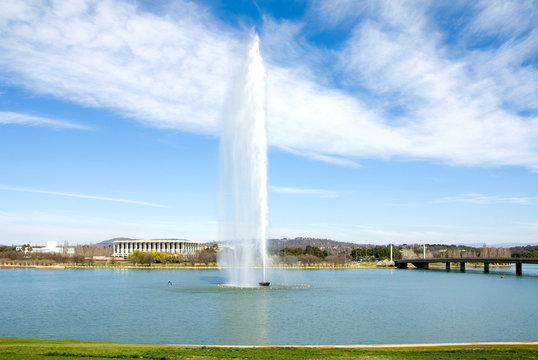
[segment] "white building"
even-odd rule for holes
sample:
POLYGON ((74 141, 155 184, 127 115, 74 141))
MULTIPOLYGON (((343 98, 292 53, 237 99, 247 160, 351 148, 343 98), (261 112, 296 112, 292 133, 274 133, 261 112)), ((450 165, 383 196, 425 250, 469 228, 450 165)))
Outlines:
POLYGON ((45 246, 34 246, 31 251, 35 253, 56 253, 68 256, 70 256, 74 255, 74 247, 70 247, 58 246, 57 242, 55 241, 47 241, 45 246))
POLYGON ((185 255, 194 255, 201 250, 201 244, 193 241, 182 239, 131 239, 127 240, 114 240, 113 249, 113 257, 125 257, 137 250, 144 252, 156 251, 157 252, 162 252, 185 255))

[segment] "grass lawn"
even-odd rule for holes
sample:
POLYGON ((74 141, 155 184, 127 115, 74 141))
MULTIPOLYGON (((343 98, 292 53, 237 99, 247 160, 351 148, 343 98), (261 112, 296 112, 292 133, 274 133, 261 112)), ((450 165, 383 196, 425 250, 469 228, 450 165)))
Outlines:
POLYGON ((359 358, 368 359, 538 359, 538 345, 463 345, 412 347, 362 347, 352 348, 318 347, 228 347, 160 345, 103 342, 15 338, 0 338, 0 359, 45 359, 49 360, 62 359, 293 359, 355 359, 359 358))

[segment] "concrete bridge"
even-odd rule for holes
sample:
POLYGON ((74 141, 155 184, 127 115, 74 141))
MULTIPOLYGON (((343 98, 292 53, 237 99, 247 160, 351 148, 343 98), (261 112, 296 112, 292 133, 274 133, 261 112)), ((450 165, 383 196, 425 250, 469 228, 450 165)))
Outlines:
POLYGON ((538 259, 528 258, 432 258, 430 259, 411 259, 395 260, 395 267, 406 270, 409 263, 413 264, 416 268, 423 269, 429 269, 429 265, 432 263, 445 263, 446 271, 450 271, 451 267, 451 263, 459 263, 460 272, 465 272, 465 263, 483 263, 484 269, 484 273, 489 273, 489 267, 491 263, 516 264, 516 275, 522 275, 522 263, 533 264, 538 264, 538 259))

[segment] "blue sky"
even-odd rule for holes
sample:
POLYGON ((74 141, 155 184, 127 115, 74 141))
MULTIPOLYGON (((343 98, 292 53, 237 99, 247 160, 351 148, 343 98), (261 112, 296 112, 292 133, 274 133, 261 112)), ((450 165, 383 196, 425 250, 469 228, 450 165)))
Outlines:
POLYGON ((257 30, 267 73, 267 124, 269 148, 269 237, 311 236, 361 243, 534 243, 538 241, 538 9, 535 1, 219 1, 215 0, 154 2, 73 0, 0 2, 0 244, 43 244, 47 241, 90 243, 119 236, 186 238, 199 241, 216 240, 218 225, 218 166, 219 124, 232 79, 243 59, 251 27, 257 30))

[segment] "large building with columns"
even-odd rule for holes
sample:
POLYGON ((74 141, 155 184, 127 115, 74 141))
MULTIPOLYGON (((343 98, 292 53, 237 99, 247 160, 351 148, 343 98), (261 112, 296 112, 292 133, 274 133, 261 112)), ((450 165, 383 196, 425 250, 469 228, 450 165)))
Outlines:
POLYGON ((185 255, 194 255, 201 250, 201 244, 193 241, 181 239, 128 239, 124 240, 114 240, 113 249, 113 257, 126 257, 136 250, 147 252, 154 251, 185 255))

